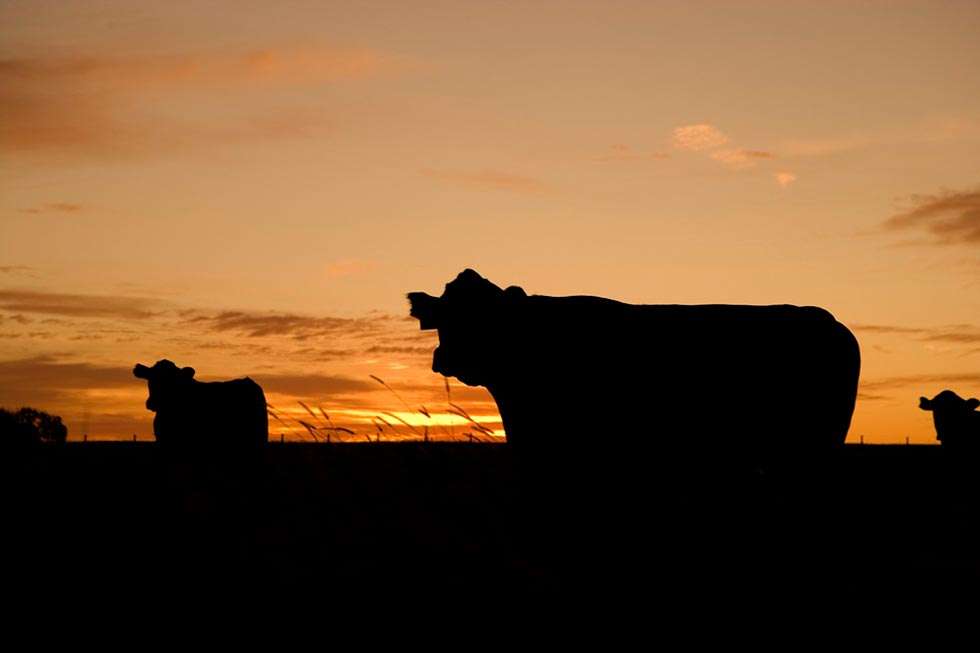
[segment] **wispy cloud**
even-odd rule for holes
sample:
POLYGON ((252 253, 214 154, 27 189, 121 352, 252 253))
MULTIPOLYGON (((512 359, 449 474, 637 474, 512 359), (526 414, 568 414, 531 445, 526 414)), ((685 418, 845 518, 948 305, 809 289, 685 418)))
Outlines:
POLYGON ((921 386, 923 394, 931 394, 934 388, 951 387, 957 384, 975 386, 980 385, 980 373, 959 373, 955 374, 925 374, 896 376, 860 382, 861 391, 872 394, 885 390, 891 390, 913 386, 921 386))
POLYGON ((661 151, 642 151, 623 144, 618 144, 610 147, 608 151, 602 155, 595 158, 596 162, 608 163, 613 162, 623 162, 655 160, 661 160, 670 158, 670 153, 661 151))
POLYGON ((293 358, 304 361, 323 362, 344 360, 352 357, 358 355, 358 350, 352 349, 321 348, 317 347, 307 347, 302 349, 292 351, 289 355, 293 358))
MULTIPOLYGON (((154 109, 160 106, 193 106, 194 101, 232 93, 267 92, 270 87, 310 87, 369 77, 400 67, 394 58, 371 50, 309 49, 276 49, 234 53, 217 52, 188 55, 111 57, 87 56, 12 58, 0 60, 0 147, 10 151, 114 157, 154 154, 207 143, 225 143, 260 138, 303 137, 330 124, 321 107, 281 107, 250 117, 224 115, 219 123, 164 116, 154 109)), ((172 112, 183 117, 194 112, 172 112)))
POLYGON ((83 206, 79 204, 63 202, 57 202, 53 203, 47 203, 39 206, 20 209, 20 213, 32 214, 55 213, 76 213, 82 211, 83 206))
MULTIPOLYGON (((673 144, 676 149, 699 153, 732 170, 744 170, 757 167, 761 162, 773 159, 777 156, 769 150, 732 147, 722 147, 730 143, 731 139, 712 124, 703 123, 678 127, 673 130, 673 144)), ((774 173, 776 179, 784 188, 794 181, 796 176, 789 172, 774 173)))
POLYGON ((259 49, 241 52, 201 52, 189 54, 113 57, 84 55, 0 59, 0 77, 12 84, 47 84, 53 81, 75 84, 90 83, 100 88, 199 85, 209 87, 235 85, 305 85, 371 76, 395 64, 394 58, 373 50, 314 47, 259 49))
POLYGON ((980 190, 960 191, 947 190, 934 195, 911 195, 912 208, 891 217, 882 224, 884 229, 892 231, 924 231, 931 236, 931 243, 940 245, 975 244, 980 243, 980 190))
POLYGON ((968 324, 960 324, 930 327, 910 327, 894 325, 870 324, 853 324, 849 326, 856 331, 875 334, 908 336, 919 342, 932 343, 946 343, 954 345, 972 345, 980 343, 980 327, 968 324))
POLYGON ((774 177, 781 187, 786 188, 797 180, 797 175, 791 172, 785 171, 774 173, 774 177))
POLYGON ((548 185, 538 179, 526 176, 505 172, 492 170, 474 171, 458 171, 423 169, 422 174, 431 178, 475 189, 486 190, 496 190, 536 194, 544 192, 548 189, 548 185))
POLYGON ((0 266, 0 275, 4 275, 26 277, 35 278, 39 275, 37 269, 29 266, 19 265, 7 265, 3 266, 0 266))
POLYGON ((936 120, 930 120, 915 124, 891 127, 868 128, 841 134, 815 138, 800 138, 785 140, 779 144, 779 151, 786 157, 814 157, 834 155, 852 151, 890 145, 920 145, 937 144, 952 141, 971 141, 980 140, 980 122, 974 119, 947 118, 936 120))
POLYGON ((141 297, 55 293, 41 291, 0 289, 0 310, 22 313, 35 313, 76 317, 108 317, 128 319, 143 319, 154 316, 162 306, 160 300, 141 297))
POLYGON ((313 398, 323 398, 335 395, 345 395, 375 392, 379 389, 376 384, 344 376, 317 374, 260 374, 251 376, 268 392, 289 395, 294 397, 313 398))
POLYGON ((32 405, 38 407, 64 401, 74 393, 102 389, 128 388, 134 385, 131 366, 114 366, 83 362, 70 362, 61 357, 47 355, 0 361, 0 396, 6 406, 32 405))
POLYGON ((308 316, 288 313, 270 313, 235 311, 225 311, 214 314, 200 314, 195 311, 184 311, 182 315, 184 324, 201 327, 214 332, 232 332, 249 337, 280 336, 288 336, 298 340, 321 336, 351 335, 380 332, 392 318, 385 314, 357 318, 323 317, 308 316))
POLYGON ((868 324, 857 324, 849 324, 851 329, 870 333, 887 334, 892 334, 915 335, 929 332, 928 328, 898 326, 892 325, 868 324))
POLYGON ((679 149, 694 151, 702 151, 722 146, 729 141, 728 137, 711 124, 702 123, 676 127, 673 132, 673 146, 679 149))
POLYGON ((923 341, 932 342, 941 342, 959 344, 973 344, 980 343, 980 330, 974 329, 971 331, 943 331, 932 333, 921 338, 923 341))
POLYGON ((730 149, 721 150, 715 151, 710 154, 711 158, 735 169, 743 169, 756 166, 760 159, 771 159, 775 156, 770 152, 758 150, 730 149))
POLYGON ((364 353, 371 354, 392 354, 415 355, 431 355, 433 352, 433 347, 420 347, 400 346, 377 345, 367 348, 364 353))

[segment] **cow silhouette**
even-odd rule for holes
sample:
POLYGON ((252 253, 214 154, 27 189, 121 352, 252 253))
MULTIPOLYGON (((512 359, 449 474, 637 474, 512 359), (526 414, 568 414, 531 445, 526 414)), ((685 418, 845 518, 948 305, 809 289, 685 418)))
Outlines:
POLYGON ((190 367, 180 368, 171 361, 165 359, 156 362, 151 368, 138 363, 134 368, 134 376, 148 381, 149 396, 146 402, 147 409, 155 412, 154 423, 154 434, 157 441, 166 446, 216 446, 240 448, 260 445, 268 442, 268 420, 265 396, 260 386, 249 378, 218 382, 201 382, 194 379, 195 370, 190 367))
POLYGON ((980 448, 980 413, 976 410, 980 404, 978 398, 964 399, 947 388, 931 399, 920 397, 919 407, 923 410, 932 412, 938 441, 946 448, 957 449, 968 447, 980 448))
POLYGON ((496 401, 507 437, 515 451, 596 450, 597 443, 714 452, 722 457, 744 454, 754 458, 822 451, 844 443, 855 404, 860 366, 859 344, 851 332, 823 308, 785 305, 633 305, 595 296, 530 296, 517 286, 502 289, 468 268, 447 284, 441 298, 414 291, 408 294, 412 316, 420 320, 420 329, 438 329, 439 344, 434 352, 432 370, 474 386, 485 386, 496 401))

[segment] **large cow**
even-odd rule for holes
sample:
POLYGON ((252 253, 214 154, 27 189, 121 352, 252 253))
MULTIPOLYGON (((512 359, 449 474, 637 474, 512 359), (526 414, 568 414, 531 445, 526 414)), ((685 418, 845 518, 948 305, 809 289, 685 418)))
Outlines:
POLYGON ((944 447, 953 448, 961 448, 965 446, 976 447, 980 446, 980 413, 976 409, 980 406, 980 402, 977 398, 963 399, 954 392, 948 389, 941 392, 931 399, 920 397, 919 407, 923 410, 932 412, 937 438, 944 447))
POLYGON ((599 450, 611 447, 678 448, 728 456, 768 457, 779 454, 824 451, 845 441, 855 404, 860 364, 859 345, 851 332, 823 308, 785 305, 633 305, 594 296, 559 297, 528 295, 518 286, 502 289, 468 268, 447 284, 441 297, 410 292, 411 315, 419 320, 421 329, 438 329, 439 344, 434 353, 432 370, 474 386, 485 386, 496 400, 509 443, 518 451, 599 450))
POLYGON ((135 377, 147 380, 149 392, 146 408, 156 413, 154 420, 154 433, 157 441, 165 445, 186 446, 223 446, 239 448, 264 444, 268 439, 268 420, 265 396, 260 386, 249 378, 218 382, 200 382, 194 379, 195 370, 190 367, 178 368, 173 362, 163 359, 149 367, 137 363, 133 372, 135 377))

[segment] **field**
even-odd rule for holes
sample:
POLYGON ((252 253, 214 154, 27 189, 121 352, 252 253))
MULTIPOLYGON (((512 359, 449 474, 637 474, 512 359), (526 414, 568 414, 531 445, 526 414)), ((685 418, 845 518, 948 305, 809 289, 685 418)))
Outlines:
POLYGON ((149 443, 75 443, 26 453, 3 453, 8 552, 14 586, 77 603, 99 596, 139 601, 174 591, 202 596, 250 595, 269 605, 314 602, 325 607, 363 601, 366 610, 385 611, 423 601, 443 609, 552 601, 611 600, 703 608, 738 597, 823 601, 843 609, 883 601, 910 607, 976 591, 980 582, 980 493, 975 460, 953 459, 935 446, 849 446, 821 464, 750 477, 698 476, 694 481, 669 460, 652 461, 615 507, 613 492, 589 487, 594 470, 572 470, 559 478, 580 480, 568 494, 557 486, 532 500, 507 446, 457 443, 345 444, 271 444, 259 458, 177 457, 149 443))

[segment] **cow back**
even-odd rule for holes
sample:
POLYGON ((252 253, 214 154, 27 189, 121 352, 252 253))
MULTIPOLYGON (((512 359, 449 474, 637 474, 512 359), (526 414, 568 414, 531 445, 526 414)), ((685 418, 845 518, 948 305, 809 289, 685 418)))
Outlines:
POLYGON ((248 378, 214 382, 193 381, 184 390, 176 406, 167 410, 158 411, 154 421, 154 432, 159 442, 173 446, 198 448, 203 447, 233 448, 251 447, 266 443, 268 439, 268 416, 264 394, 260 386, 248 378))
POLYGON ((497 401, 508 435, 518 447, 603 446, 618 443, 631 447, 666 449, 678 447, 730 454, 830 446, 843 443, 854 407, 860 362, 858 346, 852 334, 826 311, 815 307, 710 305, 630 305, 595 297, 530 297, 511 314, 509 332, 504 334, 509 370, 488 387, 497 401))

